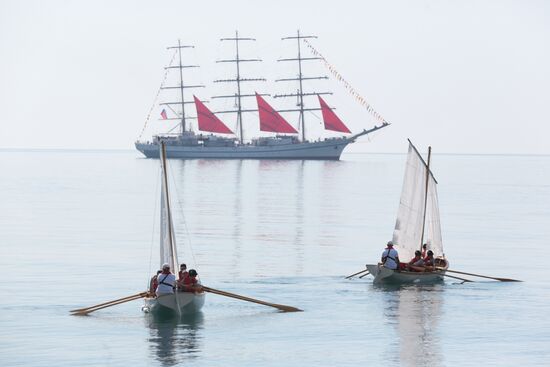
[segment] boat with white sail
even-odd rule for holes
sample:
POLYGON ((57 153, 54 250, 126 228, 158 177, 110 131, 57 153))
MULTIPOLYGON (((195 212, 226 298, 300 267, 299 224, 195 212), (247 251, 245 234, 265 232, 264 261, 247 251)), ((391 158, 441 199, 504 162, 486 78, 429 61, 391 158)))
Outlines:
POLYGON ((187 94, 189 90, 204 87, 204 85, 192 85, 184 82, 183 71, 198 66, 194 65, 185 65, 182 61, 182 49, 194 47, 180 44, 168 48, 177 50, 179 57, 179 65, 168 65, 167 72, 173 69, 179 70, 179 85, 160 87, 178 92, 178 96, 172 96, 172 101, 160 103, 163 108, 161 112, 162 120, 174 120, 179 123, 172 130, 179 127, 179 132, 158 134, 148 141, 136 141, 135 148, 148 158, 159 158, 159 143, 165 142, 167 158, 193 159, 198 158, 234 159, 305 159, 338 160, 347 145, 356 141, 360 137, 371 133, 390 125, 378 115, 379 125, 353 133, 336 114, 322 96, 333 93, 304 90, 304 83, 329 78, 325 76, 303 76, 302 69, 306 61, 322 60, 322 57, 303 56, 302 43, 315 36, 302 35, 298 30, 297 35, 283 38, 283 40, 296 40, 298 47, 297 57, 277 60, 295 62, 298 68, 298 77, 279 79, 275 82, 292 82, 297 84, 296 92, 274 95, 273 98, 296 98, 296 108, 276 110, 267 100, 268 95, 245 89, 246 83, 266 81, 262 78, 248 77, 243 76, 243 63, 259 62, 261 59, 243 58, 239 53, 239 43, 256 40, 252 38, 239 36, 237 31, 233 37, 220 39, 235 43, 235 57, 217 62, 236 64, 235 76, 228 79, 215 80, 214 83, 229 83, 235 86, 234 94, 212 96, 211 99, 234 99, 236 108, 214 112, 205 105, 205 101, 193 94, 192 98, 187 94), (322 138, 306 132, 306 114, 314 111, 321 111, 324 130, 331 132, 330 136, 322 138), (246 127, 252 123, 244 118, 248 113, 258 113, 260 137, 247 131, 246 127), (295 127, 282 116, 287 113, 293 114, 297 113, 298 122, 295 127), (237 116, 229 125, 219 116, 227 114, 237 116), (256 108, 243 103, 249 98, 256 98, 256 108), (315 98, 318 107, 313 105, 306 105, 308 98, 315 98), (189 103, 195 106, 196 115, 189 115, 189 103), (197 120, 196 127, 192 128, 189 122, 192 118, 197 120))
POLYGON ((449 263, 444 254, 443 249, 437 188, 437 182, 430 168, 431 148, 429 146, 427 163, 409 139, 409 146, 404 179, 397 217, 392 242, 398 251, 400 260, 407 260, 413 258, 416 250, 422 251, 422 245, 427 244, 427 250, 433 251, 435 267, 411 267, 401 266, 401 269, 394 270, 387 268, 382 264, 366 264, 367 269, 374 278, 374 283, 430 283, 442 281, 449 263))
MULTIPOLYGON (((168 264, 174 273, 178 267, 178 262, 176 241, 174 229, 168 183, 168 170, 166 162, 166 146, 161 141, 160 146, 161 182, 160 235, 160 269, 163 264, 168 264)), ((196 313, 203 307, 205 300, 205 294, 203 291, 199 292, 189 292, 181 291, 176 286, 173 293, 161 294, 157 295, 151 294, 144 298, 145 303, 142 309, 146 312, 161 313, 170 313, 179 315, 196 313)))

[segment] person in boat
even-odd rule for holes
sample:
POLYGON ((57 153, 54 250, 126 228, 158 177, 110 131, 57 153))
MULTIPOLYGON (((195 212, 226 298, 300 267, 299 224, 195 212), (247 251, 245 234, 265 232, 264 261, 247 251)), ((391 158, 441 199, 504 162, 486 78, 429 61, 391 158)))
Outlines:
POLYGON ((151 278, 149 286, 149 292, 150 294, 154 294, 155 293, 158 286, 158 275, 163 272, 160 270, 158 270, 156 274, 151 278))
POLYGON ((424 243, 422 246, 422 251, 421 256, 423 260, 427 255, 427 243, 424 243))
POLYGON ((183 262, 180 266, 180 270, 178 274, 178 281, 181 282, 187 277, 189 273, 188 273, 186 264, 184 263, 183 262))
POLYGON ((421 255, 421 251, 420 250, 416 250, 415 252, 415 256, 411 259, 407 265, 407 269, 411 271, 418 271, 420 270, 413 268, 416 267, 420 267, 424 265, 424 261, 421 255))
POLYGON ((196 270, 192 269, 190 269, 188 275, 183 281, 183 291, 186 292, 191 292, 196 293, 201 291, 202 289, 201 285, 198 282, 197 278, 198 274, 196 270))
POLYGON ((180 272, 179 270, 177 284, 179 290, 183 290, 184 286, 184 280, 189 276, 189 272, 187 271, 187 267, 185 263, 182 263, 180 266, 180 272))
POLYGON ((176 283, 175 275, 171 273, 169 264, 165 263, 162 267, 162 273, 158 277, 158 286, 156 292, 157 296, 164 294, 173 294, 176 283))
POLYGON ((393 247, 394 245, 392 241, 388 241, 386 249, 382 252, 381 262, 383 266, 389 269, 396 270, 399 268, 399 261, 398 252, 393 247))
POLYGON ((423 264, 426 268, 426 270, 433 270, 434 266, 434 254, 432 250, 428 250, 427 255, 423 260, 424 264, 423 264))

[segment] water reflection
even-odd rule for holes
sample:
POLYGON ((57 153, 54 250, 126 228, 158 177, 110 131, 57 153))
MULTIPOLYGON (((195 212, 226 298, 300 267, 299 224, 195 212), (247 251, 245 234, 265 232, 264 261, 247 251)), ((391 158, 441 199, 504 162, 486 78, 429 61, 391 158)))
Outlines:
POLYGON ((174 316, 148 314, 145 319, 150 331, 150 336, 148 340, 151 353, 162 365, 169 366, 179 365, 187 360, 196 358, 200 350, 200 344, 202 339, 201 332, 204 317, 202 313, 192 314, 194 315, 174 316))
POLYGON ((387 322, 396 326, 397 338, 390 344, 386 354, 392 364, 399 364, 407 366, 433 366, 442 364, 442 355, 438 330, 443 300, 443 285, 427 285, 425 286, 385 286, 377 289, 384 292, 386 305, 384 309, 384 316, 387 322))
POLYGON ((242 174, 243 160, 239 160, 235 162, 236 164, 234 183, 234 192, 232 217, 234 220, 232 238, 234 239, 233 264, 232 269, 236 270, 233 274, 234 277, 239 277, 241 273, 239 273, 242 254, 241 246, 242 244, 243 218, 243 209, 242 202, 243 204, 242 189, 242 174))

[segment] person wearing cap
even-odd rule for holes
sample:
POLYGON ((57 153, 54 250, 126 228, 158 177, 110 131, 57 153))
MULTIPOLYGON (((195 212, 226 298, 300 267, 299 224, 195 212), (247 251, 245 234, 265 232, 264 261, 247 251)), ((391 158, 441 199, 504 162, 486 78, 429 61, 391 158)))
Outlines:
POLYGON ((382 252, 381 262, 383 266, 389 269, 395 270, 398 269, 399 265, 399 259, 397 250, 393 249, 394 244, 392 241, 388 241, 386 249, 382 252))
POLYGON ((186 292, 191 292, 196 293, 201 291, 202 289, 201 285, 198 282, 197 278, 198 272, 194 269, 190 269, 188 275, 183 281, 183 290, 186 292))
POLYGON ((156 292, 157 296, 164 294, 173 294, 176 281, 175 275, 170 272, 170 265, 166 263, 162 265, 162 273, 158 275, 158 286, 156 292))

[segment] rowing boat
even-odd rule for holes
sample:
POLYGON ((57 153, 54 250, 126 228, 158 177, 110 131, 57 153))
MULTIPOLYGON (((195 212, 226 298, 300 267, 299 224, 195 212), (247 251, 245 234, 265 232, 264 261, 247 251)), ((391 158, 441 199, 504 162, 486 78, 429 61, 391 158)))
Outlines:
MULTIPOLYGON (((161 205, 160 220, 161 224, 160 237, 160 264, 169 264, 172 271, 177 271, 178 265, 177 250, 171 210, 171 205, 168 187, 168 179, 166 159, 166 150, 163 142, 160 146, 161 179, 162 183, 161 188, 161 205)), ((199 293, 178 291, 177 286, 173 293, 156 295, 152 294, 144 298, 145 303, 141 309, 145 312, 150 312, 162 314, 192 314, 200 311, 205 302, 205 293, 201 291, 199 293)))
POLYGON ((388 269, 381 264, 366 264, 367 269, 374 278, 374 284, 385 283, 399 284, 404 283, 433 283, 442 281, 449 264, 443 252, 440 218, 437 191, 437 182, 430 168, 431 146, 428 150, 427 163, 409 139, 409 146, 404 180, 396 222, 393 234, 393 243, 399 254, 400 259, 407 261, 413 257, 416 250, 422 251, 422 245, 427 243, 427 250, 432 250, 434 254, 434 262, 438 270, 431 271, 423 267, 406 268, 399 270, 388 269))

